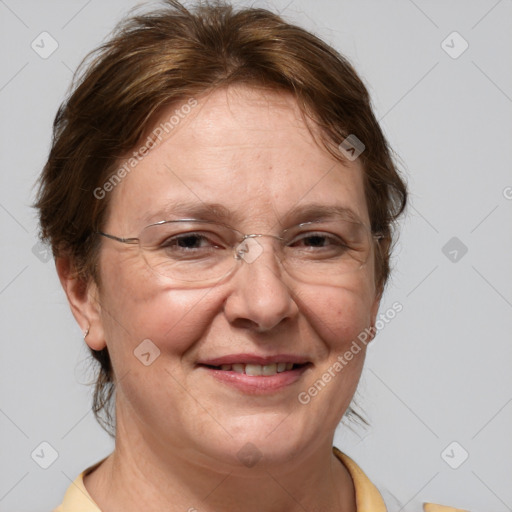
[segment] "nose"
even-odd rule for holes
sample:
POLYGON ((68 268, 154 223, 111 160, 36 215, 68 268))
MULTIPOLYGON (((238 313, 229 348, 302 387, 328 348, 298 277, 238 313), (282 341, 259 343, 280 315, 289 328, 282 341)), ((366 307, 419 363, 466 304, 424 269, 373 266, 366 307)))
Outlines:
POLYGON ((266 332, 293 318, 297 315, 298 310, 290 280, 283 276, 281 267, 272 248, 272 241, 268 240, 264 244, 261 240, 248 239, 238 252, 241 260, 235 273, 230 281, 231 285, 230 293, 225 303, 224 309, 227 319, 232 325, 252 329, 258 332, 266 332))

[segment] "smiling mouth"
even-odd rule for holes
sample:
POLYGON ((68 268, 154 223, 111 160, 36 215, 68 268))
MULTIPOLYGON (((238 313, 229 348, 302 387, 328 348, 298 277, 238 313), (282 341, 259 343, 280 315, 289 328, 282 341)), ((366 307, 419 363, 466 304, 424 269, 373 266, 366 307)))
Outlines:
POLYGON ((223 364, 218 366, 208 365, 202 365, 208 368, 215 370, 238 373, 256 377, 265 376, 273 376, 280 373, 288 372, 306 367, 311 363, 300 364, 288 362, 279 362, 277 363, 273 363, 262 365, 259 364, 245 363, 223 364))

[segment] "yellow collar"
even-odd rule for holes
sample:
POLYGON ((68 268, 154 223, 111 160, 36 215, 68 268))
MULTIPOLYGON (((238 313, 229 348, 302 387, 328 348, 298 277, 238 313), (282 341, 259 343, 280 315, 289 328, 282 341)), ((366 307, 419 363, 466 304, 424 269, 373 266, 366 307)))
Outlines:
MULTIPOLYGON (((334 453, 345 466, 351 475, 354 484, 356 499, 357 512, 387 512, 386 507, 381 495, 377 489, 357 464, 348 456, 335 447, 333 447, 334 453)), ((83 480, 84 476, 93 470, 102 463, 105 459, 103 459, 82 472, 72 483, 68 488, 63 499, 63 503, 52 512, 101 512, 101 511, 88 492, 84 485, 83 480)), ((435 504, 424 503, 424 512, 466 512, 462 510, 435 504)))
POLYGON ((354 484, 356 499, 356 508, 357 512, 386 512, 387 510, 381 495, 377 489, 368 478, 357 464, 349 457, 343 453, 338 448, 334 447, 333 448, 334 453, 345 466, 351 475, 354 484))
MULTIPOLYGON (((334 454, 339 458, 349 471, 354 483, 356 498, 356 508, 357 512, 388 512, 381 495, 377 489, 360 468, 352 459, 333 446, 334 454)), ((424 512, 468 512, 461 509, 430 503, 424 503, 423 508, 424 512)))

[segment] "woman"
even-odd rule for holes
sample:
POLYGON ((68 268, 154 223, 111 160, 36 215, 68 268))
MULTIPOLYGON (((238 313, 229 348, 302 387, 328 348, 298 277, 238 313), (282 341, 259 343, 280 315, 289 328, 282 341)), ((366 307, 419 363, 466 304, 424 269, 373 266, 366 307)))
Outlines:
MULTIPOLYGON (((394 166, 384 138, 372 112, 367 91, 350 65, 330 47, 305 31, 264 10, 250 9, 235 12, 227 5, 205 5, 189 11, 172 0, 162 11, 128 20, 98 52, 55 119, 53 145, 41 179, 38 201, 43 238, 52 244, 59 277, 87 345, 100 364, 93 409, 100 420, 115 429, 115 452, 81 474, 70 487, 57 511, 208 510, 282 510, 385 511, 381 495, 353 460, 332 446, 335 428, 350 409, 388 275, 393 223, 405 207, 406 189, 394 166)), ((426 510, 455 510, 427 505, 426 510)))

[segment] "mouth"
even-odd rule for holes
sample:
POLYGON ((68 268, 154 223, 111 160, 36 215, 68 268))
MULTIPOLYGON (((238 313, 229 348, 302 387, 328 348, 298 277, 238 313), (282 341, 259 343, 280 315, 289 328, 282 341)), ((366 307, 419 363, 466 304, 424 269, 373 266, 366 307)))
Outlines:
POLYGON ((243 374, 254 377, 258 377, 262 376, 267 377, 276 375, 284 372, 288 372, 302 368, 310 364, 310 363, 297 364, 290 362, 278 362, 276 363, 265 364, 245 363, 240 363, 216 365, 199 365, 215 370, 226 372, 234 372, 238 374, 243 374))
POLYGON ((313 364, 304 358, 291 355, 286 355, 267 357, 262 357, 244 354, 240 354, 199 362, 198 368, 204 370, 217 381, 244 393, 256 395, 275 393, 299 381, 303 375, 313 364))

